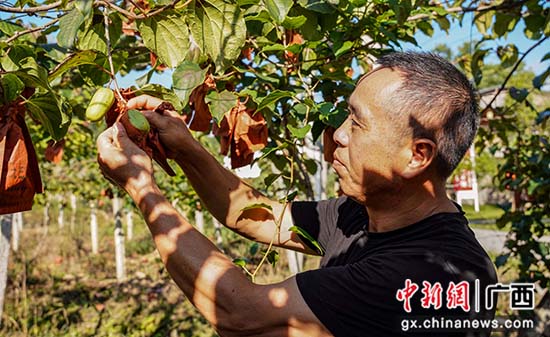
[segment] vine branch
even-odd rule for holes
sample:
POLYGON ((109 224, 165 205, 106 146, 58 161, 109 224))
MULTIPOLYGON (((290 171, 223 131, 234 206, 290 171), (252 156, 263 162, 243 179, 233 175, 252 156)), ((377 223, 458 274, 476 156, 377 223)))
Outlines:
POLYGON ((56 8, 62 5, 62 1, 58 1, 51 4, 25 8, 20 7, 16 7, 0 6, 0 11, 4 12, 15 13, 31 13, 45 12, 56 8))
POLYGON ((546 36, 530 47, 514 65, 512 69, 507 76, 491 100, 486 106, 480 113, 480 115, 484 115, 483 114, 492 107, 492 105, 497 98, 498 96, 506 87, 507 82, 508 82, 523 60, 529 53, 547 39, 550 37, 546 36))
MULTIPOLYGON (((455 13, 462 13, 475 12, 480 13, 492 10, 511 9, 523 6, 524 3, 528 1, 523 0, 521 1, 517 1, 505 2, 501 4, 495 4, 495 3, 487 5, 480 5, 476 7, 453 7, 445 9, 448 14, 455 13)), ((437 15, 437 12, 433 12, 430 14, 417 14, 409 17, 406 21, 413 21, 425 19, 431 17, 431 15, 437 15)))
MULTIPOLYGON (((166 10, 174 7, 177 3, 182 0, 174 0, 170 3, 150 12, 137 15, 127 10, 122 8, 111 2, 106 0, 100 0, 96 3, 109 7, 114 10, 122 14, 128 18, 134 20, 139 20, 148 18, 158 14, 166 10)), ((181 6, 186 6, 193 0, 188 0, 181 6)))
POLYGON ((111 48, 111 44, 109 32, 109 23, 108 8, 104 6, 103 10, 104 20, 105 34, 107 50, 107 54, 111 73, 110 74, 114 87, 115 91, 119 98, 122 102, 126 103, 126 101, 122 95, 116 79, 114 67, 112 57, 111 48))
POLYGON ((38 31, 42 30, 56 23, 61 19, 57 18, 41 26, 30 28, 26 30, 16 32, 16 33, 5 41, 6 43, 10 43, 15 40, 21 36, 38 31))

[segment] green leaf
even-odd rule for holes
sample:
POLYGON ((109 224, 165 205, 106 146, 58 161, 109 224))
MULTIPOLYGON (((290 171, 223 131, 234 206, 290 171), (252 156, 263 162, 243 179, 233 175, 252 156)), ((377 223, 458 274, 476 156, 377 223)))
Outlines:
POLYGON ((437 19, 436 17, 436 22, 437 22, 441 30, 442 30, 448 33, 450 28, 450 23, 447 17, 438 17, 437 19))
POLYGON ((298 191, 295 191, 291 193, 285 198, 286 200, 286 202, 291 202, 295 199, 298 194, 298 191))
POLYGON ((202 69, 197 64, 187 61, 183 61, 175 70, 172 75, 173 85, 172 85, 175 92, 181 101, 181 105, 186 106, 188 102, 190 95, 193 90, 204 82, 205 78, 208 68, 202 69))
POLYGON ((253 242, 249 248, 249 253, 252 257, 253 256, 258 252, 259 248, 259 244, 256 242, 254 242, 254 244, 253 242))
POLYGON ((519 102, 524 101, 527 96, 529 92, 527 89, 523 88, 519 89, 515 87, 511 87, 509 90, 509 93, 511 97, 515 100, 519 102))
POLYGON ((484 58, 488 52, 488 50, 486 49, 480 49, 476 51, 472 57, 471 66, 471 71, 474 78, 474 80, 477 85, 481 82, 482 76, 482 67, 484 63, 484 58))
POLYGON ((20 61, 21 70, 14 73, 24 82, 26 86, 45 89, 49 91, 51 88, 48 81, 48 77, 47 70, 38 64, 33 57, 27 57, 20 61))
POLYGON ((433 35, 434 30, 431 24, 425 21, 421 21, 417 23, 417 28, 418 28, 426 35, 430 37, 433 35))
POLYGON ((539 244, 538 242, 540 252, 543 257, 549 255, 550 251, 550 244, 549 244, 545 242, 540 242, 539 244))
POLYGON ((304 139, 311 129, 312 126, 309 124, 302 128, 297 128, 291 125, 287 125, 287 127, 293 136, 299 139, 304 139))
POLYGON ((276 22, 280 24, 284 21, 287 16, 289 11, 293 4, 293 0, 262 0, 262 2, 268 11, 270 15, 276 22))
POLYGON ((539 183, 534 180, 530 180, 529 183, 529 185, 527 191, 528 195, 532 195, 539 186, 539 183))
POLYGON ((511 254, 504 254, 506 255, 501 255, 497 256, 495 260, 495 264, 497 267, 501 267, 501 266, 505 265, 510 255, 511 254))
POLYGON ((297 226, 293 226, 289 228, 289 230, 297 234, 308 241, 310 243, 314 246, 319 254, 321 255, 325 254, 323 249, 320 245, 310 234, 300 227, 297 226))
POLYGON ((265 203, 254 203, 243 208, 241 211, 242 212, 249 210, 258 209, 263 209, 268 210, 272 215, 273 210, 271 206, 265 203))
POLYGON ((239 7, 234 4, 226 2, 222 0, 205 0, 197 3, 194 12, 189 14, 188 18, 193 38, 203 51, 210 56, 216 67, 216 72, 220 73, 235 61, 239 57, 246 38, 246 24, 242 13, 239 7))
POLYGON ((518 50, 516 46, 512 44, 509 44, 503 47, 501 46, 500 45, 497 49, 497 54, 499 57, 502 63, 500 64, 505 68, 507 68, 513 66, 516 62, 518 58, 518 50))
MULTIPOLYGON (((155 68, 152 67, 152 68, 143 75, 137 78, 136 79, 135 81, 136 85, 140 87, 148 84, 152 77, 155 72, 155 68)), ((158 63, 158 58, 157 61, 158 63)))
POLYGON ((282 51, 285 50, 285 46, 281 44, 275 43, 271 45, 267 45, 262 48, 262 52, 282 51))
POLYGON ((538 89, 541 89, 545 82, 547 78, 550 74, 550 66, 548 69, 541 74, 535 77, 532 82, 534 87, 538 89))
POLYGON ((353 46, 353 41, 345 41, 339 49, 335 51, 335 56, 338 57, 344 54, 350 50, 353 46))
POLYGON ((301 15, 299 16, 293 17, 287 16, 282 23, 283 27, 284 27, 288 29, 294 29, 298 28, 302 26, 307 22, 307 18, 305 16, 301 15))
POLYGON ((19 69, 21 60, 22 60, 28 57, 34 57, 35 55, 33 49, 26 45, 16 44, 14 46, 10 47, 9 52, 3 56, 0 60, 2 68, 7 71, 15 71, 19 69))
POLYGON ((273 250, 269 252, 267 256, 267 260, 274 268, 280 257, 278 252, 273 250))
POLYGON ((59 24, 60 28, 56 38, 59 46, 70 49, 73 48, 78 31, 80 27, 92 13, 93 0, 78 0, 75 7, 60 19, 59 24))
POLYGON ((510 13, 501 13, 497 12, 495 15, 495 23, 493 26, 493 32, 497 35, 495 36, 501 37, 509 32, 513 30, 518 21, 518 17, 510 13))
POLYGON ((273 174, 269 174, 265 179, 264 177, 264 182, 265 188, 267 188, 273 184, 273 182, 277 180, 283 174, 279 174, 271 173, 273 174))
POLYGON ((4 33, 5 35, 10 36, 14 35, 16 32, 20 31, 25 30, 25 28, 17 24, 10 22, 6 20, 1 20, 0 23, 0 32, 4 33))
POLYGON ((0 77, 0 84, 2 89, 3 95, 3 103, 5 104, 13 101, 18 98, 20 93, 22 92, 26 85, 14 74, 8 73, 0 77))
POLYGON ((541 59, 540 62, 543 62, 549 59, 550 59, 550 52, 546 53, 541 59))
POLYGON ((272 156, 270 155, 275 155, 277 150, 281 150, 287 147, 288 147, 288 143, 284 143, 279 146, 275 147, 266 147, 262 150, 263 154, 261 157, 256 160, 256 161, 260 161, 266 158, 272 156))
POLYGON ((316 174, 318 167, 317 162, 313 159, 307 159, 303 161, 306 167, 307 172, 312 175, 316 174))
POLYGON ((212 115, 215 119, 219 126, 224 114, 228 112, 237 105, 237 96, 233 93, 225 90, 220 93, 213 91, 206 95, 205 101, 210 107, 210 111, 212 115))
POLYGON ((540 38, 541 34, 541 30, 545 25, 545 19, 543 15, 538 15, 534 13, 531 13, 524 18, 525 26, 524 34, 529 38, 535 40, 540 38))
POLYGON ((536 124, 541 124, 550 118, 550 109, 543 110, 545 111, 540 112, 536 118, 536 124))
POLYGON ((318 59, 317 55, 313 49, 311 48, 304 48, 302 52, 302 68, 307 71, 308 70, 313 66, 315 65, 317 59, 318 59))
POLYGON ((0 32, 1 32, 9 36, 10 36, 19 31, 26 29, 20 25, 10 22, 6 20, 2 20, 1 22, 0 20, 0 32))
POLYGON ((333 104, 327 102, 321 104, 319 108, 320 114, 320 120, 327 125, 333 126, 335 128, 339 128, 346 119, 349 113, 347 109, 339 105, 335 110, 333 104))
POLYGON ((297 2, 303 7, 307 9, 318 13, 334 15, 335 11, 335 5, 337 5, 339 1, 314 0, 298 0, 297 2))
POLYGON ((262 100, 258 107, 258 110, 261 110, 266 107, 278 101, 279 99, 284 98, 289 98, 294 97, 294 93, 289 91, 278 90, 274 90, 269 94, 265 97, 262 100))
MULTIPOLYGON (((110 77, 108 72, 110 72, 110 67, 108 59, 104 54, 98 53, 94 61, 94 64, 83 64, 78 66, 79 71, 85 81, 91 86, 102 86, 106 83, 110 81, 110 77)), ((115 62, 115 73, 117 70, 117 66, 115 62)), ((113 61, 117 60, 113 56, 113 61)), ((116 54, 112 55, 115 56, 116 54)))
POLYGON ((245 268, 248 261, 244 258, 236 258, 235 260, 234 258, 232 262, 236 265, 242 268, 245 268))
MULTIPOLYGON (((77 48, 83 50, 94 50, 102 53, 106 55, 108 54, 107 45, 107 41, 105 35, 105 26, 102 20, 101 22, 94 25, 89 29, 84 30, 81 28, 78 33, 78 37, 77 48)), ((109 34, 111 47, 114 47, 122 34, 122 22, 119 16, 114 14, 110 15, 109 34)))
POLYGON ((190 47, 189 36, 189 32, 186 23, 181 15, 176 12, 171 10, 167 10, 159 14, 146 19, 137 21, 137 26, 146 47, 155 53, 161 61, 169 67, 173 68, 182 63, 190 47))
POLYGON ((51 71, 48 77, 48 80, 51 81, 61 75, 65 72, 71 69, 80 65, 87 64, 95 64, 95 60, 97 56, 97 52, 92 50, 86 50, 84 51, 79 51, 75 53, 69 55, 59 64, 51 71))
POLYGON ((171 90, 168 89, 161 85, 157 84, 147 84, 135 91, 136 95, 140 95, 145 94, 162 99, 164 101, 171 103, 177 111, 182 111, 183 107, 178 96, 171 90))
POLYGON ((475 24, 479 31, 481 33, 485 35, 491 27, 493 16, 494 15, 492 11, 487 11, 476 15, 475 18, 475 24))
POLYGON ((71 106, 67 103, 63 97, 59 97, 50 92, 43 94, 35 94, 30 99, 25 102, 28 110, 34 117, 39 120, 53 139, 58 140, 62 139, 67 132, 71 118, 71 106))

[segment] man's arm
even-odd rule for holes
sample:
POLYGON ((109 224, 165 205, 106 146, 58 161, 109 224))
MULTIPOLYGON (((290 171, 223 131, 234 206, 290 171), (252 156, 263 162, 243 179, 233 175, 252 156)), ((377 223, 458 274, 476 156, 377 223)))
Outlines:
POLYGON ((98 139, 99 156, 98 160, 106 177, 126 190, 139 207, 147 223, 163 262, 172 277, 188 298, 219 332, 221 336, 331 336, 311 311, 301 295, 294 278, 272 285, 256 285, 249 281, 240 270, 207 239, 184 219, 170 204, 153 181, 151 163, 146 154, 135 146, 127 137, 121 125, 117 124, 103 133, 98 139))
MULTIPOLYGON (((219 164, 217 160, 197 141, 192 137, 181 116, 174 112, 165 111, 163 115, 152 111, 143 111, 145 115, 153 126, 158 130, 162 142, 168 148, 169 153, 183 170, 195 190, 208 210, 224 225, 242 235, 255 241, 268 244, 272 241, 277 246, 304 252, 310 254, 319 254, 304 243, 297 234, 288 230, 293 224, 290 208, 290 203, 285 206, 266 197, 219 164), (244 208, 254 204, 268 204, 272 209, 272 213, 262 208, 249 209, 243 212, 244 208)), ((154 97, 143 95, 128 101, 128 108, 154 110, 162 101, 154 97)))

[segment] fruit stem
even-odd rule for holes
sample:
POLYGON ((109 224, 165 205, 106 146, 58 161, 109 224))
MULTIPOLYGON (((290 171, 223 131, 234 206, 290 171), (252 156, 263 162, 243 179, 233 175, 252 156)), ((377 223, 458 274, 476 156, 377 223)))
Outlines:
POLYGON ((120 101, 126 104, 127 102, 121 93, 116 79, 114 67, 113 63, 111 49, 112 51, 109 30, 109 21, 108 10, 107 6, 104 6, 103 9, 104 20, 105 34, 107 49, 107 54, 111 73, 110 74, 111 80, 113 84, 114 89, 120 101))

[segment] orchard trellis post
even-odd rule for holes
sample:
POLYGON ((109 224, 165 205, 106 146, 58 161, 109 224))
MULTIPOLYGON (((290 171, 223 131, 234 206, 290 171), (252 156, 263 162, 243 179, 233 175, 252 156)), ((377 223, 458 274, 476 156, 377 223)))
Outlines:
POLYGON ((96 204, 94 201, 90 201, 89 206, 90 204, 90 234, 92 253, 94 254, 98 254, 98 228, 97 213, 96 204))
POLYGON ((126 234, 128 240, 132 240, 133 238, 133 230, 134 226, 133 217, 134 213, 132 207, 131 209, 131 206, 127 208, 126 215, 126 229, 127 227, 126 234))
POLYGON ((1 228, 0 243, 0 326, 2 323, 2 317, 5 298, 5 292, 7 283, 8 271, 8 265, 10 253, 10 244, 12 228, 13 220, 14 217, 13 214, 8 214, 6 215, 0 215, 0 224, 1 228))
POLYGON ((18 212, 18 213, 13 214, 12 227, 12 248, 14 252, 17 252, 19 248, 20 238, 23 227, 23 219, 22 212, 18 212))
POLYGON ((57 218, 58 225, 60 229, 63 229, 65 224, 64 210, 65 206, 65 201, 64 196, 60 194, 61 195, 57 195, 58 205, 58 220, 57 218))
POLYGON ((77 196, 73 193, 71 193, 70 196, 71 213, 70 222, 70 229, 72 233, 74 230, 75 222, 76 218, 77 206, 77 196))
POLYGON ((113 214, 115 218, 114 240, 115 246, 115 253, 116 275, 117 281, 122 282, 126 278, 125 257, 124 232, 122 226, 122 217, 121 198, 117 195, 115 195, 112 200, 113 214))
POLYGON ((197 201, 196 206, 194 213, 195 224, 198 230, 202 233, 204 233, 204 216, 200 202, 198 202, 197 201))
POLYGON ((122 222, 120 212, 117 212, 115 219, 115 228, 114 233, 115 247, 116 277, 119 282, 122 282, 126 278, 125 257, 124 234, 122 227, 122 222))

